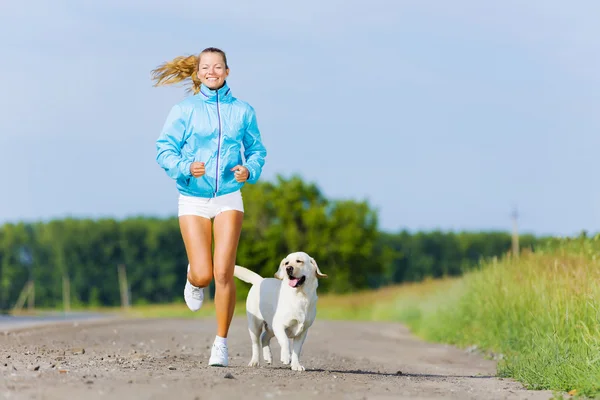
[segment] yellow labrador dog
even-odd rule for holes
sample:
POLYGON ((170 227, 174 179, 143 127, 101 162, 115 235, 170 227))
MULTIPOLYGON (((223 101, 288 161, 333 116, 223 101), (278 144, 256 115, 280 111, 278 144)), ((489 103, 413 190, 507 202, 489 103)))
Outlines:
POLYGON ((270 340, 275 336, 281 348, 281 362, 286 365, 291 364, 291 370, 304 372, 305 368, 300 364, 299 357, 309 328, 315 320, 316 312, 318 278, 324 278, 328 276, 321 272, 315 260, 304 252, 296 252, 290 254, 282 260, 274 278, 264 278, 252 271, 240 266, 235 265, 234 276, 241 280, 252 284, 246 302, 246 307, 249 331, 252 343, 252 355, 249 366, 259 366, 259 350, 262 346, 264 361, 268 364, 272 364, 272 356, 270 348, 270 340), (289 339, 293 339, 293 351, 290 356, 290 344, 289 339))

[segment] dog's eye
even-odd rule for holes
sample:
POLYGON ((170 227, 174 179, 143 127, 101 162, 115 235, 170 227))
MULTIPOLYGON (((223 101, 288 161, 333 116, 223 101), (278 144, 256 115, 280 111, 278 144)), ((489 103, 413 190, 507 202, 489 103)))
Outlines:
POLYGON ((296 260, 297 263, 303 263, 303 260, 296 260))
POLYGON ((286 267, 289 263, 289 261, 286 261, 285 263, 286 267))

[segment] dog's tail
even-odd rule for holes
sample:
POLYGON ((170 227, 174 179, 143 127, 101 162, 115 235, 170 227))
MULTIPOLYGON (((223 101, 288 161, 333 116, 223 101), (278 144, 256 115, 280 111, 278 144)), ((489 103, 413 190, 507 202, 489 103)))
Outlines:
POLYGON ((264 278, 252 271, 239 265, 235 265, 234 276, 243 281, 249 283, 253 285, 260 283, 264 278))

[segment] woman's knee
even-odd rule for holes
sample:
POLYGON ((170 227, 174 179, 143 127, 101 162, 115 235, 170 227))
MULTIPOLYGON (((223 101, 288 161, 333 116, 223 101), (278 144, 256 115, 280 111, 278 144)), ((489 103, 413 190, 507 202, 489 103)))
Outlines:
POLYGON ((208 287, 212 281, 211 266, 199 266, 199 268, 195 268, 192 264, 189 273, 188 278, 190 282, 193 286, 200 287, 208 287))
POLYGON ((217 268, 219 267, 215 268, 214 276, 215 282, 216 285, 223 286, 228 285, 232 283, 234 278, 233 273, 233 268, 217 268))

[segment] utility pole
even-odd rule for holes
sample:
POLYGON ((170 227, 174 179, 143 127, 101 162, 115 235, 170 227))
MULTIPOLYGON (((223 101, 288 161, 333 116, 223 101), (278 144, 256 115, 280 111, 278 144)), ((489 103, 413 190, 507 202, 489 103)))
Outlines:
POLYGON ((125 265, 121 263, 122 264, 118 264, 118 277, 120 289, 121 299, 121 305, 123 309, 128 309, 130 305, 129 293, 129 289, 127 280, 126 269, 125 265))
POLYGON ((65 256, 65 252, 64 237, 58 234, 56 236, 55 246, 57 250, 57 263, 59 267, 62 272, 62 298, 63 312, 67 313, 71 311, 71 292, 69 271, 67 265, 65 256))
POLYGON ((21 245, 18 250, 18 258, 21 265, 28 269, 28 279, 22 290, 14 307, 14 310, 20 312, 27 300, 27 306, 29 311, 33 311, 35 308, 35 287, 33 269, 33 258, 32 249, 27 245, 21 245))
POLYGON ((70 304, 70 291, 71 293, 70 284, 70 279, 67 273, 63 273, 62 283, 63 299, 63 309, 65 313, 67 313, 71 311, 70 304))
POLYGON ((13 313, 21 313, 26 301, 29 301, 28 306, 31 305, 33 307, 30 298, 32 294, 33 286, 33 282, 30 280, 28 280, 25 285, 22 289, 18 298, 13 308, 13 313))
POLYGON ((519 247, 518 221, 518 211, 516 206, 514 206, 511 215, 513 228, 512 235, 512 253, 513 257, 518 258, 520 250, 519 247))
POLYGON ((32 278, 29 282, 30 286, 29 292, 28 303, 28 309, 31 313, 35 308, 35 282, 32 278))

